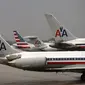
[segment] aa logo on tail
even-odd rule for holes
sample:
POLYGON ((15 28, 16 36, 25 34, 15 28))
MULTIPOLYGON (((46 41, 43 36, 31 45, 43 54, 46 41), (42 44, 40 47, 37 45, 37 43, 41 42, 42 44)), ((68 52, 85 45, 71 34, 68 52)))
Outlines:
POLYGON ((34 44, 35 44, 36 47, 38 47, 42 44, 41 43, 39 40, 36 40, 34 44))
POLYGON ((61 37, 65 36, 68 37, 68 35, 65 29, 62 28, 64 27, 59 27, 61 28, 57 30, 55 36, 55 37, 59 37, 57 36, 61 37))
POLYGON ((6 46, 5 45, 3 41, 2 43, 0 39, 0 52, 2 49, 6 50, 6 46))

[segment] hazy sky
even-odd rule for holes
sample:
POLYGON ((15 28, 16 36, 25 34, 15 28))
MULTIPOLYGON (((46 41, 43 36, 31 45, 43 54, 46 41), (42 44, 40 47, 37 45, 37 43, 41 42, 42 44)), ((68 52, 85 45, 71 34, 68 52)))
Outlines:
POLYGON ((67 28, 76 36, 79 37, 85 37, 85 0, 0 0, 0 33, 4 35, 4 38, 11 40, 13 40, 13 33, 12 31, 16 29, 17 30, 20 32, 22 36, 32 35, 36 35, 40 37, 41 39, 45 39, 45 40, 51 37, 52 37, 51 31, 49 26, 44 16, 45 13, 51 13, 67 28))

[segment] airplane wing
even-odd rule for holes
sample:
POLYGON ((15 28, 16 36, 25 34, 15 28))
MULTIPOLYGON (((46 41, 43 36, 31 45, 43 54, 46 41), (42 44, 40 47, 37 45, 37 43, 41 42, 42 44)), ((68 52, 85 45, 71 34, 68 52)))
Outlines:
POLYGON ((85 50, 85 49, 83 49, 78 46, 72 44, 60 42, 61 43, 55 43, 52 45, 49 46, 55 48, 56 48, 64 50, 85 50))

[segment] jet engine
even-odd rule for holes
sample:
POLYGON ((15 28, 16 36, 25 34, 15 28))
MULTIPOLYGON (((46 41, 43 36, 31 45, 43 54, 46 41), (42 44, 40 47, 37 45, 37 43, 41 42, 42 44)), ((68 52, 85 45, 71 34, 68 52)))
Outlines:
POLYGON ((25 69, 34 68, 40 68, 45 67, 46 63, 46 58, 44 57, 29 57, 29 56, 26 58, 22 58, 11 61, 10 64, 20 68, 27 68, 25 69))

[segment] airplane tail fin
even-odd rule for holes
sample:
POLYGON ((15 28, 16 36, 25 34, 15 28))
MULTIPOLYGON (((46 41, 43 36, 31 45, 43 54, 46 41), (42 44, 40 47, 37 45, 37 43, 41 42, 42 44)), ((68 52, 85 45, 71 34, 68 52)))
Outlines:
POLYGON ((19 48, 30 48, 30 46, 23 38, 17 31, 13 31, 14 33, 14 37, 16 41, 18 49, 19 48))
POLYGON ((11 54, 17 53, 18 51, 12 47, 7 43, 5 39, 4 40, 0 34, 0 54, 4 55, 5 56, 11 54))
POLYGON ((70 40, 72 39, 75 39, 76 38, 70 31, 60 24, 60 22, 51 14, 45 14, 45 16, 50 27, 52 31, 53 35, 54 37, 55 35, 55 39, 57 42, 70 40))
POLYGON ((34 40, 34 45, 37 47, 39 47, 44 44, 38 37, 34 40))
POLYGON ((25 36, 24 38, 28 43, 32 43, 32 44, 36 46, 34 47, 42 47, 40 46, 44 45, 43 41, 41 40, 36 36, 25 36))

